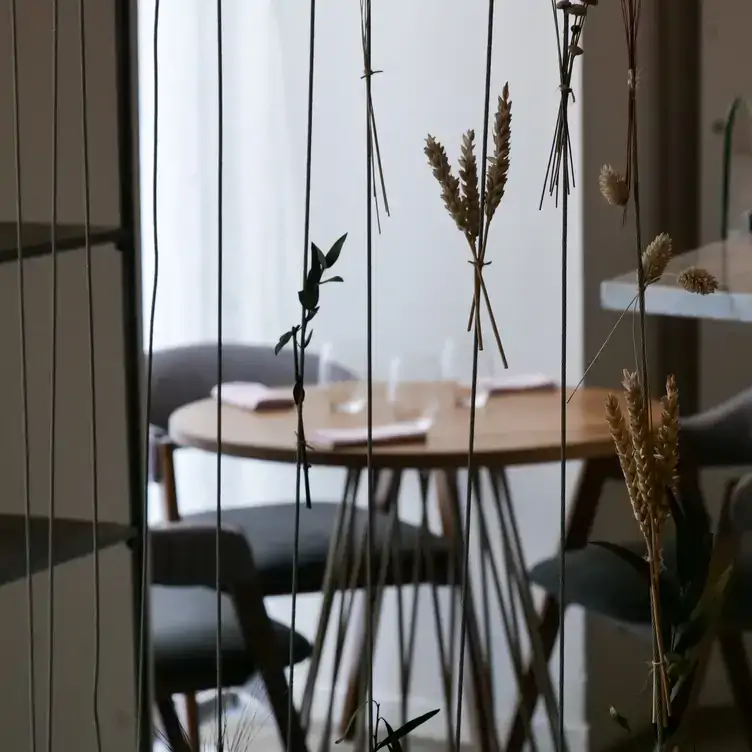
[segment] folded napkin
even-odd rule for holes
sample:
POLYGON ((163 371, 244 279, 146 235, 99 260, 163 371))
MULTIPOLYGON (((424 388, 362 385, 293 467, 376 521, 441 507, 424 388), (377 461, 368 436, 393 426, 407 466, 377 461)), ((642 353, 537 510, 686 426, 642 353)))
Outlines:
MULTIPOLYGON (((260 383, 242 382, 222 383, 221 396, 221 401, 225 404, 247 410, 255 411, 276 410, 286 409, 294 405, 294 401, 291 388, 270 388, 260 383)), ((216 385, 211 391, 211 396, 216 399, 219 397, 219 389, 216 385)))
MULTIPOLYGON (((514 392, 552 388, 556 386, 555 380, 541 373, 530 373, 526 374, 504 374, 497 376, 478 379, 478 387, 492 395, 508 392, 514 392)), ((471 389, 471 381, 461 383, 462 388, 471 389)))
MULTIPOLYGON (((428 417, 415 420, 398 422, 397 423, 373 426, 372 433, 373 445, 416 441, 425 439, 431 427, 433 421, 428 417)), ((342 428, 320 429, 314 433, 314 442, 331 447, 359 446, 367 444, 368 434, 366 425, 350 428, 342 428)))

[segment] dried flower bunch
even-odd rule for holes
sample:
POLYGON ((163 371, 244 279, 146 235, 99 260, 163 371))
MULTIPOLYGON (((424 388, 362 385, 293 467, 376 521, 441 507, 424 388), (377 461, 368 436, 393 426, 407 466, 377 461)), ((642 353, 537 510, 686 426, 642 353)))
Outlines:
POLYGON ((662 411, 660 425, 655 435, 651 429, 647 405, 636 373, 625 370, 623 383, 627 415, 626 419, 618 398, 612 394, 608 396, 606 403, 606 415, 628 491, 635 517, 642 533, 649 545, 649 554, 660 558, 660 546, 656 550, 653 545, 654 535, 659 542, 661 529, 670 512, 667 492, 677 488, 678 446, 678 392, 674 376, 667 378, 666 395, 662 399, 662 411))
POLYGON ((561 190, 568 195, 574 184, 574 170, 569 129, 568 108, 569 101, 573 98, 572 77, 575 62, 584 52, 582 45, 582 36, 590 7, 598 5, 598 0, 582 0, 578 3, 567 0, 559 0, 555 6, 554 18, 558 52, 560 101, 552 145, 550 150, 540 205, 542 207, 546 190, 558 200, 561 190))
POLYGON ((470 332, 474 322, 478 337, 479 349, 484 349, 480 321, 480 308, 481 296, 486 305, 496 342, 505 367, 507 364, 505 354, 483 275, 483 269, 490 262, 486 260, 486 254, 490 225, 505 193, 510 163, 510 149, 512 113, 508 85, 505 85, 494 117, 493 140, 493 155, 489 158, 485 182, 485 191, 481 191, 474 129, 468 130, 463 136, 460 151, 458 178, 453 172, 444 146, 432 134, 427 136, 424 150, 433 173, 441 189, 441 197, 448 212, 458 228, 464 235, 471 251, 471 263, 475 269, 473 298, 468 328, 470 332))

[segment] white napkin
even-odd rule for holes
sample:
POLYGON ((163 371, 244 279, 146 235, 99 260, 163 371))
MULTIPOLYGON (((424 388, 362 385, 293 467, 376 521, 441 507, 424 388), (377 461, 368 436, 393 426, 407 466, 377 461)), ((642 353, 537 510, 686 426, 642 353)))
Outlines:
MULTIPOLYGON (((403 441, 413 441, 425 439, 431 427, 433 421, 428 417, 415 420, 375 426, 372 430, 372 440, 373 444, 399 443, 403 441)), ((320 429, 314 433, 314 442, 331 447, 359 446, 367 443, 368 433, 366 425, 350 428, 342 428, 320 429)))
MULTIPOLYGON (((221 398, 223 403, 246 410, 257 411, 286 409, 294 405, 294 401, 291 388, 270 388, 260 383, 242 382, 222 383, 221 398)), ((219 389, 216 385, 211 391, 211 396, 216 399, 219 397, 219 389)))
MULTIPOLYGON (((552 388, 556 386, 555 380, 541 373, 503 374, 497 376, 478 379, 478 387, 492 395, 510 392, 516 392, 552 388)), ((462 382, 461 387, 471 389, 471 382, 462 382)))

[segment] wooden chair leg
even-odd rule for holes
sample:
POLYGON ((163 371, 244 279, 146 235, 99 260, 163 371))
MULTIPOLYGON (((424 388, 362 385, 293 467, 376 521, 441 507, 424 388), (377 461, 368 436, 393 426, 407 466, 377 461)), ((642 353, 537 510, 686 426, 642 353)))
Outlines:
POLYGON ((187 721, 187 732, 192 751, 198 752, 201 748, 200 743, 199 712, 195 693, 184 695, 187 721))
POLYGON ((279 657, 279 646, 263 602, 263 592, 255 585, 248 583, 241 588, 235 588, 232 593, 237 615, 243 634, 248 636, 247 645, 258 668, 266 689, 269 701, 284 747, 289 752, 308 752, 305 735, 297 709, 292 705, 292 715, 288 714, 289 686, 285 676, 283 664, 279 657))
POLYGON ((171 752, 192 752, 191 746, 180 723, 172 698, 168 696, 162 696, 157 698, 157 706, 163 726, 165 736, 170 746, 171 752))
POLYGON ((743 642, 742 634, 735 630, 722 630, 718 637, 722 658, 728 677, 735 705, 741 721, 748 749, 752 750, 752 672, 749 665, 748 658, 743 642))
MULTIPOLYGON (((586 461, 570 510, 565 543, 565 549, 573 549, 583 547, 587 542, 594 522, 599 500, 606 480, 613 477, 619 477, 619 469, 615 458, 586 461)), ((507 752, 521 752, 525 745, 526 739, 525 717, 532 718, 539 694, 532 664, 527 670, 519 688, 520 700, 503 749, 507 752)), ((539 630, 543 651, 548 662, 550 658, 559 632, 561 614, 561 610, 557 601, 553 596, 546 596, 541 614, 539 630)))

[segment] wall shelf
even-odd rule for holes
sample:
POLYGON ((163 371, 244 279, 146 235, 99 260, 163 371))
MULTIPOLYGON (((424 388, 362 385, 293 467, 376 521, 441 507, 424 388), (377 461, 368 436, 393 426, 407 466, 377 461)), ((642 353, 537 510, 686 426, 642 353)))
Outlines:
MULTIPOLYGON (((24 259, 49 255, 52 251, 52 223, 30 222, 23 222, 21 236, 24 259)), ((79 224, 59 223, 56 228, 56 251, 63 252, 84 248, 86 241, 85 225, 79 224)), ((0 221, 0 264, 18 261, 17 222, 0 221)), ((90 228, 89 236, 91 245, 96 246, 107 244, 120 244, 124 238, 124 232, 121 228, 96 226, 90 228)))
MULTIPOLYGON (((27 573, 25 516, 21 514, 6 514, 0 514, 0 587, 25 578, 27 573)), ((55 518, 53 524, 53 566, 58 565, 93 553, 94 547, 93 524, 88 520, 64 518, 55 518)), ((30 520, 30 573, 34 574, 48 569, 49 564, 48 549, 50 522, 48 517, 32 516, 30 520)), ((137 533, 135 527, 109 522, 99 522, 98 527, 98 546, 100 550, 117 544, 134 540, 137 533)))

